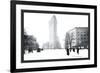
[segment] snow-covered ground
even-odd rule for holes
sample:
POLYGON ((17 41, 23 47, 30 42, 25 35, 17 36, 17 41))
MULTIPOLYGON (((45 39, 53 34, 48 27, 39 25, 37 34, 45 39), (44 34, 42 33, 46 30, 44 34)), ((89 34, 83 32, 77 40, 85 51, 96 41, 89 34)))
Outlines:
POLYGON ((75 49, 75 52, 71 51, 69 57, 67 54, 65 50, 66 49, 48 49, 41 51, 42 52, 33 51, 33 53, 28 53, 26 52, 24 56, 24 60, 38 60, 51 59, 65 59, 69 58, 67 59, 72 58, 88 58, 88 50, 86 49, 82 49, 78 52, 80 53, 78 55, 75 49))

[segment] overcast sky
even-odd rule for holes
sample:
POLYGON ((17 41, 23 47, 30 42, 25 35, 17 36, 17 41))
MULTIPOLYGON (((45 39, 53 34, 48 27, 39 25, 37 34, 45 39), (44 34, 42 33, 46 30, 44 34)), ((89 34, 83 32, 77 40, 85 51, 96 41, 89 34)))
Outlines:
POLYGON ((55 15, 57 20, 57 34, 59 38, 60 42, 63 48, 65 36, 66 32, 75 27, 88 27, 88 16, 84 15, 71 15, 65 14, 67 15, 63 14, 50 14, 36 13, 24 13, 24 26, 25 30, 27 33, 27 34, 35 36, 37 39, 37 41, 39 44, 41 48, 44 42, 45 43, 49 41, 49 22, 52 16, 55 15))

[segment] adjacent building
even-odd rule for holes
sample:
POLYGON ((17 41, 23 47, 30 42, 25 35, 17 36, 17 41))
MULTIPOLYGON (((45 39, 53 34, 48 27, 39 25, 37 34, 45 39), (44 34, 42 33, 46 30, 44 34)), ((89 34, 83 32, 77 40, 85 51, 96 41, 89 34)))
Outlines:
MULTIPOLYGON (((89 42, 88 38, 89 40, 88 35, 89 37, 88 28, 89 27, 76 27, 67 32, 67 35, 68 33, 70 37, 68 38, 69 40, 69 44, 70 45, 69 48, 73 48, 77 47, 82 48, 88 48, 89 42)), ((67 41, 68 42, 67 40, 64 41, 67 41)), ((67 45, 68 46, 67 44, 64 45, 67 45)))

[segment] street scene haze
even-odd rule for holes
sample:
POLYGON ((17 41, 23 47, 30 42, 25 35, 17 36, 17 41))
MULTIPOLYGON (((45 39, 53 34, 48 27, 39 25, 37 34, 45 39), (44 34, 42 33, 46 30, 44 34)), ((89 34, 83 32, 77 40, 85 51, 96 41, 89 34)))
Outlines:
POLYGON ((24 60, 37 60, 54 59, 65 59, 82 58, 88 58, 88 55, 89 41, 88 22, 88 16, 86 15, 80 15, 62 14, 52 14, 34 13, 24 13, 24 51, 24 60))

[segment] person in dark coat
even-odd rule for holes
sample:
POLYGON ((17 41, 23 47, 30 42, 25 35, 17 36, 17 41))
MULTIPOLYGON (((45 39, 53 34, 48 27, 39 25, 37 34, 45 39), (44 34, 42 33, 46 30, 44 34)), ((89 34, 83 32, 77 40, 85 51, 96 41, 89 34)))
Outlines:
POLYGON ((69 49, 67 49, 67 54, 69 57, 70 52, 69 54, 69 49))
POLYGON ((77 48, 77 54, 79 54, 79 48, 77 48))

